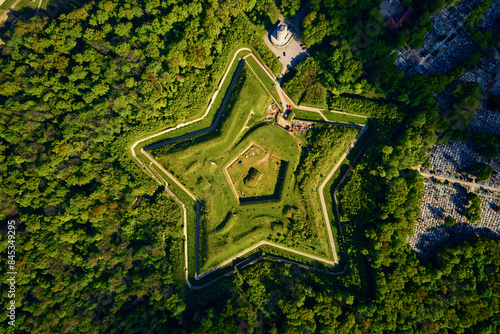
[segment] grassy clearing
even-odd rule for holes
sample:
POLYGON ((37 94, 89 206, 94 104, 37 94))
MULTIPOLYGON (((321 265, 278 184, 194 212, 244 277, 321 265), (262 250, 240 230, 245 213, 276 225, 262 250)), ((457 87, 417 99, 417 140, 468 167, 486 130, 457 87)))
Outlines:
MULTIPOLYGON (((330 121, 334 122, 347 123, 360 124, 364 124, 368 123, 368 118, 341 114, 328 111, 323 111, 323 115, 330 121)), ((294 109, 295 118, 306 120, 319 121, 324 121, 323 117, 319 113, 303 110, 298 109, 294 109)))
MULTIPOLYGON (((262 85, 247 67, 243 71, 219 123, 214 131, 171 144, 152 151, 159 162, 176 176, 201 201, 200 240, 200 274, 262 240, 266 240, 315 255, 331 258, 331 251, 328 245, 325 226, 316 204, 308 203, 295 185, 296 178, 294 172, 298 167, 302 149, 305 145, 304 138, 297 138, 277 126, 265 125, 262 122, 271 99, 262 85), (289 167, 284 177, 281 200, 275 202, 257 203, 240 205, 233 194, 224 171, 225 167, 235 159, 252 143, 264 148, 268 154, 276 156, 289 162, 289 167)), ((331 169, 335 163, 335 157, 342 155, 343 144, 335 147, 329 159, 321 163, 318 170, 331 169)), ((318 171, 314 184, 317 185, 325 175, 318 171)), ((261 167, 260 174, 269 173, 268 169, 261 167)), ((246 167, 254 166, 253 162, 249 161, 246 167)))
MULTIPOLYGON (((320 143, 322 148, 311 149, 311 157, 306 157, 303 163, 306 165, 313 163, 314 167, 306 171, 305 181, 301 181, 303 185, 302 190, 303 196, 308 199, 312 212, 318 212, 312 221, 316 229, 320 232, 320 238, 325 247, 328 247, 328 236, 326 233, 325 223, 330 223, 334 240, 337 240, 337 228, 331 223, 335 221, 332 214, 331 197, 330 190, 331 184, 338 176, 338 169, 324 189, 324 195, 330 222, 325 222, 318 189, 358 134, 360 130, 356 128, 336 126, 329 126, 323 125, 321 132, 308 138, 308 142, 320 143), (321 133, 326 133, 321 137, 321 133)), ((342 254, 337 250, 338 257, 341 258, 342 254)))

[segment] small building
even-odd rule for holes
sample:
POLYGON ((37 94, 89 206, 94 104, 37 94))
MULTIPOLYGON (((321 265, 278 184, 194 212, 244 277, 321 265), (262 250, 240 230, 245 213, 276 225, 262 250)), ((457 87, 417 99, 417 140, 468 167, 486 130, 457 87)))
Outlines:
POLYGON ((291 40, 294 35, 292 31, 288 28, 288 25, 284 22, 279 22, 275 30, 271 33, 270 38, 272 44, 278 48, 282 48, 286 46, 291 40))

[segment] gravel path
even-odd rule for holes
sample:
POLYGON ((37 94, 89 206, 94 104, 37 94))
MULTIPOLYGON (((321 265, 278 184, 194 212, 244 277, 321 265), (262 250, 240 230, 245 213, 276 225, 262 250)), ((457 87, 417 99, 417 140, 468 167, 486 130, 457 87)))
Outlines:
POLYGON ((453 178, 441 176, 436 175, 427 173, 420 171, 420 169, 417 169, 422 176, 426 178, 434 178, 438 180, 445 181, 447 181, 451 183, 458 183, 462 185, 477 189, 481 188, 489 190, 496 192, 500 191, 500 186, 489 186, 476 183, 472 182, 468 182, 453 178))

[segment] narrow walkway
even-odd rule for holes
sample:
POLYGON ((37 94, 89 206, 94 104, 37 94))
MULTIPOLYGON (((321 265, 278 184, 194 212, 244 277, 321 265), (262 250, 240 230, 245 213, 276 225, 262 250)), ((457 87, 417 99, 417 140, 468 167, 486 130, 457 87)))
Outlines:
POLYGON ((320 199, 325 220, 332 249, 335 264, 338 263, 338 259, 335 244, 333 238, 333 234, 331 230, 331 226, 330 217, 329 217, 325 199, 324 194, 324 189, 332 177, 351 151, 359 139, 367 129, 367 125, 362 128, 362 129, 358 135, 353 141, 348 148, 341 157, 340 159, 331 171, 326 178, 319 188, 320 199))

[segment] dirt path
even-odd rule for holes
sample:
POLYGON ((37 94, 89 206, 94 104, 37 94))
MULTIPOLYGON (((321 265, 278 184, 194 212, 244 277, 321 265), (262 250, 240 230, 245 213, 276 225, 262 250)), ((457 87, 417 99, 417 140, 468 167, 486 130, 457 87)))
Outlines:
POLYGON ((264 163, 268 161, 270 156, 270 153, 267 153, 263 158, 256 163, 257 164, 259 164, 264 163))

